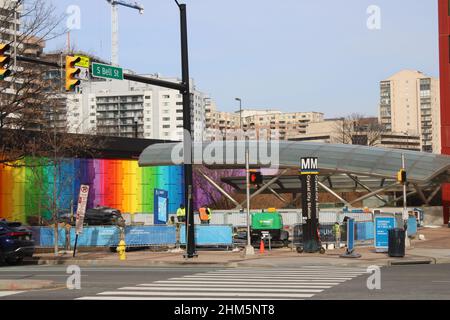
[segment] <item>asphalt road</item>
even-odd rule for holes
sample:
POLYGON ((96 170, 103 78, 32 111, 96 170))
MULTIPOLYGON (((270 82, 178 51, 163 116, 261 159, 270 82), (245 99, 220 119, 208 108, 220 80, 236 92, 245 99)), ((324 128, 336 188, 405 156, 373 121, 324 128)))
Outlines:
POLYGON ((283 299, 414 299, 450 299, 450 265, 439 264, 437 265, 424 265, 385 267, 381 269, 381 289, 368 290, 366 282, 370 275, 365 269, 327 266, 304 266, 297 268, 276 268, 270 269, 246 268, 186 267, 149 267, 145 268, 95 267, 82 267, 81 272, 81 290, 70 290, 66 288, 66 281, 69 276, 66 272, 66 266, 34 266, 0 267, 0 279, 30 279, 53 280, 59 284, 57 288, 28 291, 9 295, 0 295, 0 300, 32 299, 49 300, 76 299, 81 298, 112 299, 175 299, 186 296, 185 290, 195 297, 202 298, 213 297, 217 299, 227 299, 230 294, 238 294, 237 298, 264 299, 276 298, 283 299))

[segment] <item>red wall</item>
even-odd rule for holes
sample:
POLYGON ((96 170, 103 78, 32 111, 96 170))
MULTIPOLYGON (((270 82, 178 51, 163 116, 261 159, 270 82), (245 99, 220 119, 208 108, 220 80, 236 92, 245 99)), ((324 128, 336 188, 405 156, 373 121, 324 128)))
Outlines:
MULTIPOLYGON (((440 83, 441 117, 441 143, 442 145, 441 150, 442 154, 446 154, 450 155, 450 53, 449 49, 450 39, 450 27, 449 0, 439 0, 438 9, 439 7, 439 40, 440 62, 440 83)), ((449 219, 450 201, 450 184, 444 184, 442 191, 442 199, 444 211, 444 223, 448 223, 449 219)))

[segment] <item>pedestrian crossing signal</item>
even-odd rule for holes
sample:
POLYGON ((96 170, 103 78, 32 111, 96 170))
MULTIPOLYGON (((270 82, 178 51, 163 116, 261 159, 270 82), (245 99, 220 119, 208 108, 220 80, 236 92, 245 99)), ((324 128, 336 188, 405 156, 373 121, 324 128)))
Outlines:
POLYGON ((66 56, 66 63, 65 67, 66 75, 65 87, 66 91, 73 91, 81 82, 80 80, 75 77, 80 74, 81 70, 81 69, 74 64, 78 63, 81 59, 80 57, 69 56, 66 56))
POLYGON ((262 176, 261 172, 251 172, 250 175, 250 183, 253 184, 258 185, 262 184, 263 180, 263 176, 262 176))
POLYGON ((5 54, 7 53, 5 52, 10 50, 10 45, 8 44, 0 44, 0 80, 3 80, 11 74, 11 70, 9 70, 10 58, 9 54, 5 54))

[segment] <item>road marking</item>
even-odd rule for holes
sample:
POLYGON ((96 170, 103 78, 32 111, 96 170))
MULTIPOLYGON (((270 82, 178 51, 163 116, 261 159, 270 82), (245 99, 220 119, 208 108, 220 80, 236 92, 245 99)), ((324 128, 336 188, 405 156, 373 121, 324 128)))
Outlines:
MULTIPOLYGON (((106 296, 87 296, 85 297, 76 298, 75 300, 167 300, 167 297, 128 297, 106 296)), ((223 298, 206 297, 206 298, 197 297, 193 298, 187 297, 170 297, 170 300, 223 300, 223 298)), ((252 299, 247 297, 243 298, 233 297, 233 300, 292 300, 294 299, 282 298, 270 298, 260 297, 252 299)), ((305 300, 298 298, 294 300, 305 300)))
POLYGON ((216 269, 205 273, 197 269, 197 273, 185 275, 157 281, 118 288, 116 291, 99 292, 96 296, 80 297, 81 300, 173 300, 190 300, 185 297, 190 297, 194 300, 235 299, 254 299, 258 300, 289 299, 303 299, 311 297, 341 283, 359 276, 366 272, 362 270, 351 268, 342 268, 337 271, 334 267, 320 268, 299 268, 251 269, 247 268, 227 269, 216 269))
MULTIPOLYGON (((240 279, 244 280, 257 279, 262 279, 262 280, 266 279, 270 277, 272 279, 282 280, 299 279, 297 280, 306 279, 310 279, 314 277, 310 276, 275 276, 277 275, 269 276, 249 276, 245 277, 241 276, 222 276, 218 277, 214 275, 209 275, 206 274, 202 275, 188 275, 184 277, 187 279, 212 279, 210 280, 217 279, 240 279)), ((321 280, 330 281, 336 280, 340 280, 344 281, 352 279, 351 277, 321 277, 321 280)))
MULTIPOLYGON (((310 292, 319 293, 323 291, 323 289, 289 289, 257 288, 222 288, 216 287, 213 291, 232 292, 294 292, 292 293, 299 292, 310 292)), ((168 291, 178 290, 183 291, 204 291, 208 292, 212 289, 208 288, 194 287, 155 287, 157 288, 149 287, 122 287, 117 290, 128 290, 149 291, 153 290, 168 291)))
POLYGON ((289 297, 308 298, 313 296, 315 294, 299 294, 291 293, 287 294, 277 293, 252 293, 242 292, 232 293, 210 292, 212 291, 204 292, 189 292, 191 291, 183 292, 152 292, 130 291, 107 291, 99 293, 99 295, 122 295, 145 296, 181 296, 185 295, 196 296, 205 296, 228 297, 262 297, 266 296, 277 297, 289 297))
POLYGON ((183 277, 171 278, 168 280, 192 280, 199 281, 197 280, 210 281, 208 282, 215 281, 221 281, 225 282, 236 281, 259 282, 277 282, 275 283, 284 282, 292 283, 305 282, 321 282, 319 283, 326 282, 344 282, 349 279, 334 279, 336 278, 326 279, 304 278, 303 279, 299 278, 275 278, 271 277, 251 278, 246 277, 244 278, 235 277, 231 278, 217 277, 198 277, 194 278, 193 277, 185 278, 183 277))
MULTIPOLYGON (((196 282, 188 283, 180 281, 173 282, 164 283, 144 284, 140 284, 136 286, 141 287, 176 287, 180 286, 189 287, 235 287, 240 284, 245 284, 247 288, 258 288, 263 287, 261 288, 267 287, 267 284, 243 283, 244 282, 239 283, 239 282, 231 284, 205 282, 201 283, 196 282)), ((275 288, 315 288, 319 289, 323 288, 324 289, 331 288, 333 285, 316 285, 314 284, 310 285, 306 284, 302 285, 292 285, 284 284, 280 285, 279 283, 271 283, 270 285, 275 288)))
POLYGON ((25 291, 0 291, 0 297, 4 297, 17 294, 24 292, 25 291))

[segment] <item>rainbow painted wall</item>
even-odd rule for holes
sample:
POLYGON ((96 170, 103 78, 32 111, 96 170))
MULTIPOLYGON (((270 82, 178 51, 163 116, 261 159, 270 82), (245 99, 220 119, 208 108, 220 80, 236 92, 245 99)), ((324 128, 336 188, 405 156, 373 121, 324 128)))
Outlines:
POLYGON ((183 166, 139 167, 137 160, 107 159, 66 159, 57 167, 56 184, 53 183, 55 176, 53 166, 33 166, 36 160, 26 159, 17 167, 0 165, 0 217, 10 220, 26 222, 28 216, 41 216, 48 219, 51 211, 54 185, 56 189, 58 208, 69 209, 73 200, 75 211, 80 184, 88 184, 90 188, 88 203, 88 208, 100 205, 114 207, 125 213, 153 213, 153 193, 155 188, 167 190, 169 194, 169 213, 175 213, 180 203, 183 203, 183 166))

